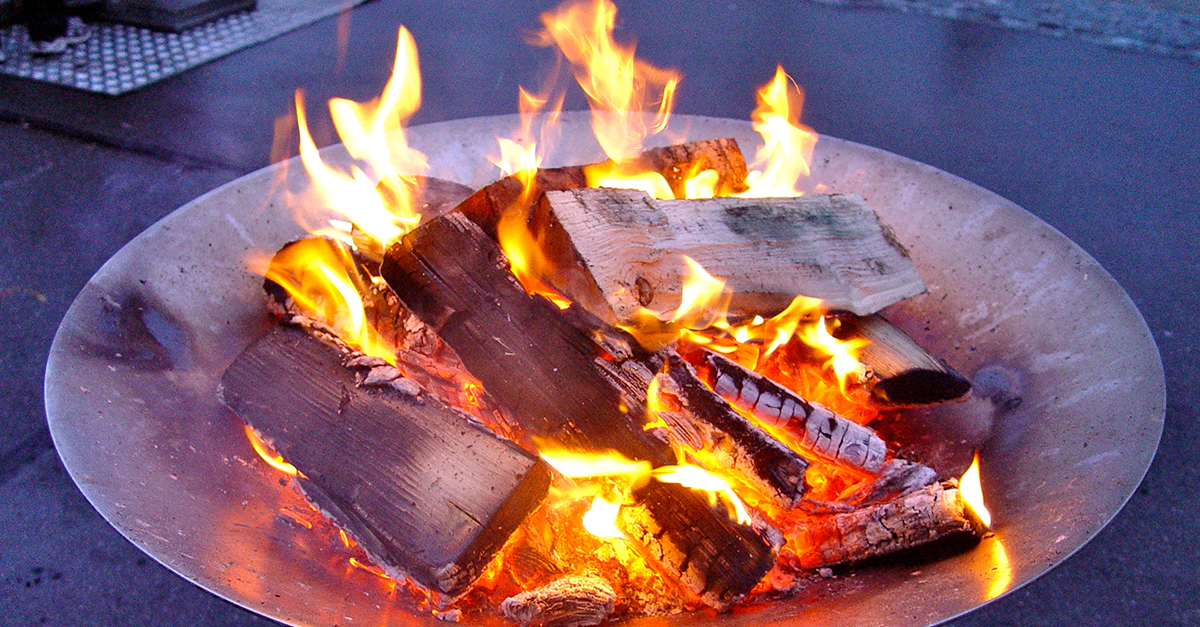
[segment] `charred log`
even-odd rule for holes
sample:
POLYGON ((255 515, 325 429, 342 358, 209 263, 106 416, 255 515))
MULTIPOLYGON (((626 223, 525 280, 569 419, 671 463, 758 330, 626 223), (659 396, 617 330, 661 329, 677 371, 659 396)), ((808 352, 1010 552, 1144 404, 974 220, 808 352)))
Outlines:
POLYGON ((600 624, 612 613, 615 607, 616 595, 611 585, 603 578, 591 575, 580 575, 561 578, 538 588, 520 593, 504 600, 501 607, 505 616, 525 627, 533 626, 550 627, 583 627, 600 624))
POLYGON ((409 380, 386 376, 374 362, 345 367, 349 355, 298 328, 277 326, 249 347, 223 374, 220 399, 300 472, 297 483, 308 498, 365 549, 375 563, 396 579, 406 575, 435 592, 455 597, 465 592, 520 523, 545 498, 550 474, 542 461, 496 436, 470 416, 421 391, 409 380), (374 373, 379 385, 359 385, 374 373))
POLYGON ((783 529, 789 543, 780 558, 782 563, 796 570, 814 569, 859 561, 939 542, 976 539, 982 536, 986 529, 969 509, 954 482, 933 484, 885 502, 866 506, 846 513, 812 517, 798 521, 792 529, 783 529))
POLYGON ((703 384, 692 367, 677 354, 670 352, 663 372, 657 375, 659 402, 670 406, 657 411, 658 415, 668 426, 668 437, 694 449, 704 450, 713 455, 720 466, 735 469, 759 492, 769 497, 782 507, 790 509, 798 503, 806 491, 805 474, 808 462, 733 409, 728 403, 703 384))
POLYGON ((874 475, 879 473, 884 464, 888 446, 871 428, 856 423, 833 412, 819 404, 809 402, 785 387, 717 353, 701 349, 689 354, 701 379, 720 396, 736 408, 753 416, 764 424, 791 432, 804 450, 834 465, 874 475))
MULTIPOLYGON (((404 302, 448 343, 494 398, 520 420, 530 435, 574 450, 615 450, 632 459, 645 460, 656 466, 675 464, 674 454, 667 444, 642 428, 647 419, 644 399, 628 397, 594 362, 605 354, 591 335, 573 326, 552 303, 540 297, 528 295, 514 277, 501 251, 477 226, 463 216, 452 212, 419 228, 387 251, 381 274, 404 302)), ((723 609, 748 592, 770 568, 775 556, 772 547, 755 530, 732 522, 725 513, 712 507, 702 497, 678 485, 653 482, 633 494, 661 527, 660 535, 680 547, 680 558, 661 562, 709 604, 723 609)))
MULTIPOLYGON (((680 259, 685 255, 695 260, 711 274, 724 279, 733 292, 731 311, 741 315, 772 315, 786 308, 797 294, 823 299, 826 307, 867 314, 926 290, 905 250, 860 197, 852 195, 823 195, 792 198, 673 200, 655 200, 641 191, 594 188, 547 192, 539 213, 551 214, 570 242, 549 247, 557 267, 582 264, 618 320, 629 320, 642 307, 665 312, 678 306, 686 268, 680 259)), ((557 286, 569 297, 589 303, 574 284, 557 286)))

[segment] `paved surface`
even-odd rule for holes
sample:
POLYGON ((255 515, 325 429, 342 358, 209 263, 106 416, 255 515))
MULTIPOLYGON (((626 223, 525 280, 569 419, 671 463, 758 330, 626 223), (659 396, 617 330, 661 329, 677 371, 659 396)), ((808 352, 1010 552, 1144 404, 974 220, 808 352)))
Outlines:
MULTIPOLYGON (((808 89, 806 121, 821 132, 880 147, 955 173, 1010 198, 1052 224, 1098 258, 1131 294, 1161 345, 1170 399, 1162 448, 1145 482, 1115 521, 1077 555, 1031 585, 953 623, 957 626, 1200 625, 1197 556, 1200 552, 1200 474, 1192 452, 1200 433, 1200 329, 1200 245, 1200 73, 1189 62, 920 15, 814 6, 760 9, 727 2, 664 2, 623 8, 622 16, 645 58, 683 70, 680 112, 744 118, 753 106, 753 88, 768 79, 778 60, 808 89)), ((336 19, 326 20, 116 100, 0 78, 0 110, 8 121, 0 124, 0 343, 4 369, 0 385, 0 608, 0 625, 271 625, 194 587, 148 559, 107 525, 75 489, 51 448, 41 398, 42 370, 54 329, 74 296, 106 258, 147 225, 193 197, 268 162, 272 120, 286 112, 292 89, 303 85, 314 104, 334 95, 363 99, 376 95, 389 69, 394 28, 401 21, 413 30, 421 49, 427 96, 417 122, 511 112, 518 82, 532 85, 547 56, 520 43, 518 33, 535 25, 538 8, 505 8, 498 3, 379 0, 353 10, 344 66, 338 57, 336 19)))

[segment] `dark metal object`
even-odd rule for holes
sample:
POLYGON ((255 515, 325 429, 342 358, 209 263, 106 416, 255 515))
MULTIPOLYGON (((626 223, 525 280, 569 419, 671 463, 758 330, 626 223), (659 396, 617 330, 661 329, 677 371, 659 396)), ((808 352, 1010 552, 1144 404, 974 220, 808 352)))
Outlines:
MULTIPOLYGON (((931 292, 885 310, 888 318, 976 383, 981 395, 922 415, 944 431, 982 442, 983 479, 997 532, 974 550, 914 568, 874 566, 815 585, 801 599, 724 615, 684 615, 655 624, 930 625, 966 612, 1037 577, 1088 542, 1120 509, 1146 472, 1161 435, 1165 396, 1161 364, 1150 332, 1128 297, 1095 260, 1045 223, 991 192, 935 169, 871 148, 825 137, 818 143, 809 186, 863 195, 907 246, 931 292)), ((336 567, 334 551, 307 542, 304 531, 279 522, 279 509, 291 495, 277 485, 278 475, 255 457, 234 418, 215 399, 216 382, 224 368, 264 327, 259 278, 242 263, 249 254, 267 255, 303 233, 272 191, 273 168, 240 179, 185 206, 132 241, 98 272, 64 318, 47 366, 46 397, 50 425, 61 457, 85 495, 118 530, 149 554, 198 585, 254 611, 294 624, 437 624, 413 611, 385 581, 358 569, 336 567)), ((412 144, 430 155, 434 175, 481 187, 498 174, 481 156, 493 151, 494 137, 517 127, 516 115, 452 121, 411 129, 412 144)), ((596 162, 599 154, 584 115, 566 115, 561 144, 577 152, 550 156, 548 164, 596 162)), ((734 136, 749 153, 757 144, 746 122, 675 116, 692 138, 734 136)), ((325 160, 344 164, 345 154, 331 149, 325 160)))

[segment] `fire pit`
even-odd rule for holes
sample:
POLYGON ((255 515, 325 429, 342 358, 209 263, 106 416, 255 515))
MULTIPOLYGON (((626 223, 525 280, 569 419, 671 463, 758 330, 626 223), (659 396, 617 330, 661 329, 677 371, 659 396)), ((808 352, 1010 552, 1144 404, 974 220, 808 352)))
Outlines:
MULTIPOLYGON (((810 587, 797 600, 739 609, 730 615, 699 614, 674 619, 683 625, 705 617, 724 623, 783 621, 793 624, 927 625, 956 616, 1032 580, 1083 545, 1120 509, 1148 467, 1161 432, 1165 394, 1158 354, 1142 319, 1118 285, 1087 254, 1038 219, 985 190, 924 165, 848 142, 822 136, 806 189, 856 193, 866 198, 906 245, 930 292, 884 311, 909 334, 971 378, 986 402, 946 405, 921 417, 943 434, 982 442, 982 473, 995 533, 974 550, 916 567, 892 564, 865 567, 810 587)), ((252 253, 267 255, 304 234, 273 184, 279 165, 245 177, 190 203, 136 238, 102 268, 73 305, 56 337, 47 371, 46 399, 51 429, 63 460, 88 499, 126 537, 161 562, 202 587, 261 614, 294 624, 416 624, 431 620, 395 598, 391 582, 346 564, 344 554, 306 533, 301 517, 287 514, 308 507, 266 472, 243 436, 239 421, 218 403, 213 390, 226 367, 268 324, 259 277, 247 271, 243 260, 252 253)), ((409 143, 429 155, 431 176, 479 188, 496 177, 487 159, 495 138, 517 125, 516 115, 446 122, 408 129, 409 143)), ((749 151, 760 142, 747 123, 676 115, 667 133, 697 138, 735 137, 749 151)), ((595 162, 602 155, 583 115, 567 114, 559 144, 572 150, 549 155, 547 165, 595 162)), ((458 201, 464 192, 447 185, 430 189, 430 200, 458 201)), ((338 146, 322 152, 335 165, 349 160, 338 146)))

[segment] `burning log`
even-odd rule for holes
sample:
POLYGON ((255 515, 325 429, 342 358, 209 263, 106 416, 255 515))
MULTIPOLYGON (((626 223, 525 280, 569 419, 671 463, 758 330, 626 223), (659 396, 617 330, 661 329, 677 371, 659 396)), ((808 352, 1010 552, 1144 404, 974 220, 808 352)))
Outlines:
POLYGON ((859 561, 937 542, 948 542, 956 539, 967 541, 981 537, 986 529, 970 509, 954 481, 935 483, 882 503, 868 505, 850 512, 802 519, 792 529, 783 529, 789 541, 780 558, 781 562, 794 569, 813 569, 859 561))
POLYGON ((856 339, 866 340, 867 344, 862 347, 858 359, 864 366, 865 374, 854 384, 870 392, 871 402, 888 407, 910 407, 936 404, 960 398, 970 390, 971 383, 942 360, 922 347, 903 331, 879 315, 859 317, 847 314, 830 316, 836 321, 829 333, 839 340, 856 339))
POLYGON ((307 497, 353 538, 388 575, 401 580, 406 575, 434 591, 455 597, 465 592, 524 518, 542 502, 551 479, 546 464, 509 442, 500 439, 467 414, 446 404, 432 394, 415 392, 414 382, 364 387, 359 383, 378 368, 358 373, 342 364, 351 356, 296 327, 276 326, 239 356, 222 376, 221 400, 299 471, 296 481, 307 497))
MULTIPOLYGON (((451 346, 492 396, 522 422, 531 438, 542 438, 573 450, 592 451, 614 450, 632 459, 648 461, 655 466, 673 465, 676 460, 670 446, 642 428, 647 419, 644 401, 626 396, 593 362, 603 353, 591 335, 573 326, 549 300, 527 294, 510 271, 503 253, 475 224, 460 214, 450 213, 415 230, 386 252, 381 273, 404 302, 451 346)), ((679 485, 651 481, 632 495, 649 511, 661 530, 657 539, 678 549, 659 555, 661 563, 709 605, 724 609, 749 591, 773 565, 774 549, 756 530, 736 523, 697 494, 679 485)))
POLYGON ((670 408, 657 411, 658 417, 668 424, 668 436, 694 449, 709 451, 720 465, 738 470, 758 491, 770 497, 780 506, 790 509, 798 504, 806 489, 805 474, 809 462, 745 418, 698 379, 695 370, 677 354, 669 352, 664 370, 657 376, 659 400, 668 404, 670 408))
POLYGON ((875 475, 881 471, 887 454, 887 445, 873 430, 841 416, 818 404, 809 402, 785 387, 717 353, 702 349, 691 355, 701 380, 718 395, 735 407, 768 425, 783 429, 795 435, 801 448, 837 466, 875 475))
MULTIPOLYGON (((515 176, 506 177, 479 190, 456 207, 495 240, 497 234, 497 226, 503 214, 510 212, 525 218, 540 203, 541 197, 546 191, 588 188, 587 169, 612 170, 618 168, 631 172, 652 172, 661 174, 676 197, 685 197, 686 181, 696 173, 713 169, 717 174, 715 189, 718 194, 731 194, 746 190, 747 167, 737 142, 730 138, 697 141, 647 150, 637 158, 620 166, 611 161, 585 166, 571 166, 538 169, 530 190, 515 176)), ((542 230, 537 227, 533 227, 535 235, 542 230)), ((534 220, 530 223, 545 224, 540 220, 534 220)))
POLYGON ((503 601, 501 608, 505 616, 525 627, 536 625, 544 627, 584 627, 602 623, 615 609, 616 595, 611 585, 603 578, 591 575, 565 576, 538 588, 520 593, 503 601))
MULTIPOLYGON (((682 254, 693 259, 708 272, 723 279, 734 292, 730 310, 737 314, 770 316, 786 308, 797 294, 823 299, 825 307, 867 314, 926 290, 905 250, 862 199, 854 194, 762 199, 716 198, 701 200, 656 200, 637 190, 595 188, 546 192, 542 212, 550 213, 569 239, 569 246, 547 247, 556 267, 583 264, 617 320, 630 320, 641 307, 657 311, 673 310, 680 302, 684 268, 682 254)), ((558 286, 566 296, 586 304, 594 300, 579 292, 579 282, 558 286)))

